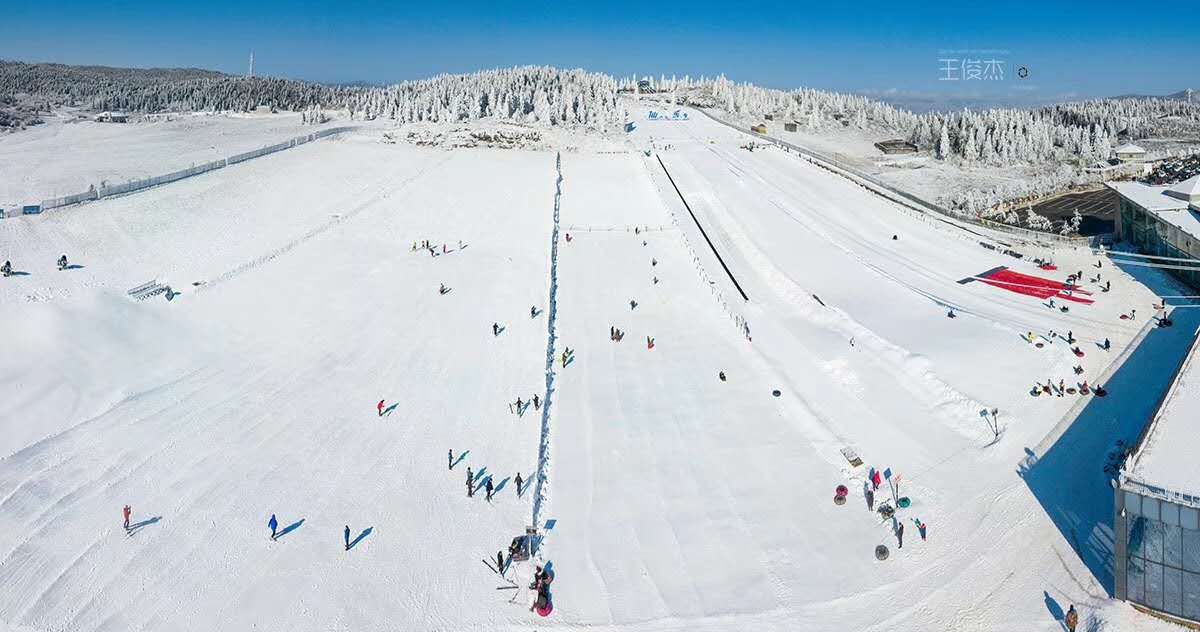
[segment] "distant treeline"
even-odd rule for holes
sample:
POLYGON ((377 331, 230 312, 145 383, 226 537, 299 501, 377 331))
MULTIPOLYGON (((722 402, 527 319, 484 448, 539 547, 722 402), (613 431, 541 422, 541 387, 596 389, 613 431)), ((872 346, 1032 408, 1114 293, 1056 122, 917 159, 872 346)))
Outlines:
POLYGON ((142 113, 181 111, 247 111, 261 106, 290 111, 308 111, 316 108, 348 110, 355 118, 385 118, 405 122, 455 122, 486 118, 551 125, 581 125, 601 127, 621 122, 623 114, 616 100, 617 81, 608 75, 534 66, 435 77, 383 87, 357 86, 331 86, 313 82, 261 77, 250 78, 197 69, 132 69, 0 61, 0 97, 27 95, 48 101, 57 106, 73 106, 95 111, 109 110, 142 113))
POLYGON ((302 81, 270 78, 247 78, 199 69, 135 69, 0 61, 0 96, 29 95, 46 99, 57 105, 75 106, 97 111, 114 110, 145 113, 175 111, 249 110, 261 105, 278 109, 301 110, 316 106, 333 108, 344 107, 352 95, 362 89, 334 87, 302 81))

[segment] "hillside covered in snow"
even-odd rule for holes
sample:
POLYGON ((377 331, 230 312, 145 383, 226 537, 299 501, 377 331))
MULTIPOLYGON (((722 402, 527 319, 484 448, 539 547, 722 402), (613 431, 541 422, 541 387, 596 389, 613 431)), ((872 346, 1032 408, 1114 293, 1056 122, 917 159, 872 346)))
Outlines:
MULTIPOLYGON (((1188 292, 1136 258, 1014 236, 894 204, 849 179, 774 146, 745 149, 755 138, 676 102, 680 117, 649 117, 672 93, 638 99, 626 81, 595 74, 532 68, 432 79, 420 86, 346 89, 343 107, 369 119, 352 131, 129 195, 0 220, 0 256, 14 271, 0 281, 6 338, 0 364, 0 625, 19 630, 551 630, 605 632, 782 630, 1062 630, 1063 611, 1075 603, 1086 630, 1154 632, 1173 628, 1112 600, 1111 459, 1134 438, 1200 313, 1179 308, 1173 328, 1154 328, 1155 304, 1186 305, 1188 292), (550 138, 545 144, 497 143, 497 131, 550 138), (627 121, 629 131, 595 141, 596 131, 627 121)), ((66 142, 34 129, 6 136, 50 157, 62 147, 90 146, 63 169, 83 173, 127 132, 143 154, 168 162, 193 132, 212 147, 308 127, 298 113, 267 113, 236 128, 223 118, 144 125, 56 128, 66 142)), ((836 105, 882 125, 904 126, 911 116, 853 96, 836 105)), ((691 90, 692 99, 744 94, 748 108, 755 90, 717 80, 691 90)))

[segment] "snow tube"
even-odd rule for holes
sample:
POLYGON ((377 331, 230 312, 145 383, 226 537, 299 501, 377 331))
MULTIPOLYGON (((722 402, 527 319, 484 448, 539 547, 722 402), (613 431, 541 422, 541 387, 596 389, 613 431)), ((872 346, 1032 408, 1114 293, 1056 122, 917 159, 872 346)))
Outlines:
POLYGON ((1044 343, 1038 342, 1034 344, 1036 345, 1035 346, 1040 349, 1040 348, 1044 348, 1044 343))
POLYGON ((781 391, 780 391, 776 389, 772 391, 772 395, 776 397, 778 397, 781 395, 781 391))
POLYGON ((1067 387, 1066 389, 1066 393, 1069 394, 1076 394, 1076 391, 1077 392, 1075 387, 1067 387))
POLYGON ((897 501, 897 505, 901 508, 905 508, 910 507, 911 501, 908 497, 900 497, 897 501))
POLYGON ((875 549, 875 556, 877 560, 881 561, 886 560, 889 556, 889 552, 888 548, 884 545, 880 544, 875 549))
POLYGON ((545 617, 549 615, 553 610, 553 606, 550 601, 546 601, 544 605, 536 608, 536 611, 539 616, 545 617))
POLYGON ((848 488, 844 485, 838 485, 835 491, 837 496, 843 496, 843 497, 848 495, 848 488))

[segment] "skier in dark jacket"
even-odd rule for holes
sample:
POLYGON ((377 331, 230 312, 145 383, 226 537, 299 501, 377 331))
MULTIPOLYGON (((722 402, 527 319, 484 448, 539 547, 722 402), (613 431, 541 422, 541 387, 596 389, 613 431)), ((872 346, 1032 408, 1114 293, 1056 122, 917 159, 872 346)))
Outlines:
POLYGON ((65 254, 58 259, 57 264, 59 270, 65 270, 68 266, 68 261, 65 254))
POLYGON ((492 481, 490 476, 486 479, 485 486, 486 495, 486 499, 489 503, 491 501, 493 492, 493 486, 492 481))
POLYGON ((523 494, 523 480, 519 471, 515 478, 515 483, 517 488, 517 492, 519 497, 523 494))
POLYGON ((278 524, 277 519, 275 514, 272 514, 269 519, 268 526, 271 530, 271 538, 274 542, 277 537, 277 530, 278 524))
POLYGON ((1076 627, 1078 624, 1078 614, 1073 604, 1071 604, 1067 613, 1066 614, 1064 622, 1067 628, 1068 632, 1075 632, 1076 627))
POLYGON ((467 487, 467 493, 468 497, 473 497, 473 481, 474 477, 472 471, 468 465, 466 485, 467 487))
POLYGON ((347 552, 350 548, 350 530, 347 524, 344 529, 344 535, 345 549, 347 552))
POLYGON ((897 532, 898 548, 902 548, 903 539, 904 531, 904 523, 900 522, 898 526, 897 532))
POLYGON ((501 549, 497 554, 497 569, 500 575, 503 575, 505 570, 504 563, 504 559, 503 552, 501 549))
POLYGON ((12 270, 11 261, 6 260, 2 266, 0 266, 0 273, 2 273, 4 277, 10 276, 12 270))

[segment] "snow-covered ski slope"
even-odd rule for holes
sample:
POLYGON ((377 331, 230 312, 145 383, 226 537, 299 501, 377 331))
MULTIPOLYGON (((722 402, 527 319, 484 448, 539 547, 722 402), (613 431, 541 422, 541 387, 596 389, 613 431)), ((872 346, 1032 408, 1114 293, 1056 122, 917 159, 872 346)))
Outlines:
POLYGON ((531 522, 542 412, 510 413, 510 401, 546 395, 547 317, 556 168, 550 152, 427 149, 381 143, 369 133, 313 144, 143 193, 0 223, 0 256, 25 273, 0 282, 5 337, 0 382, 0 623, 40 630, 393 629, 784 630, 1055 630, 1069 602, 1114 630, 1160 625, 1106 599, 1102 565, 1086 564, 1072 547, 1103 546, 1105 482, 1095 455, 1112 437, 1082 441, 1067 461, 1059 495, 1022 480, 1027 450, 1039 456, 1078 397, 1029 396, 1033 381, 1093 380, 1141 330, 1155 296, 1142 283, 1085 253, 1013 247, 1029 256, 1054 256, 1060 271, 1048 272, 979 245, 980 236, 913 215, 787 153, 738 149, 748 138, 694 113, 688 122, 641 122, 628 153, 563 153, 555 356, 570 347, 574 360, 554 364, 540 557, 555 564, 554 611, 546 620, 528 612, 530 563, 510 568, 515 590, 483 564, 531 522), (1057 280, 1078 269, 1113 283, 1064 314, 1036 298, 965 278, 998 267, 1057 280), (906 524, 903 549, 860 493, 869 467, 891 467, 913 505, 897 514, 906 524), (494 502, 464 494, 467 466, 499 486, 494 502), (153 278, 181 294, 134 302, 124 291, 153 278), (1039 350, 1021 335, 1053 330, 1079 338, 1081 359, 1059 338, 1039 350), (749 299, 743 302, 674 189, 675 184, 749 299), (273 512, 290 531, 272 543, 265 523, 273 512), (128 502, 140 527, 127 537, 119 513, 128 502), (63 252, 82 268, 58 272, 52 262, 63 252), (979 412, 998 408, 999 440, 979 412), (1064 510, 1078 530, 1076 543, 1059 525, 1064 510), (851 489, 844 507, 831 502, 839 483, 851 489), (865 464, 852 468, 839 450, 855 449, 865 464), (342 527, 364 538, 345 552, 342 527), (398 406, 384 418, 375 413, 379 399, 398 406), (922 543, 913 519, 929 524, 929 540, 922 543), (873 557, 878 543, 892 549, 885 563, 873 557), (428 238, 439 256, 410 246, 428 238), (448 470, 445 451, 467 455, 448 470), (619 343, 603 337, 615 326, 626 334, 619 343), (529 481, 521 499, 511 477, 529 481))

